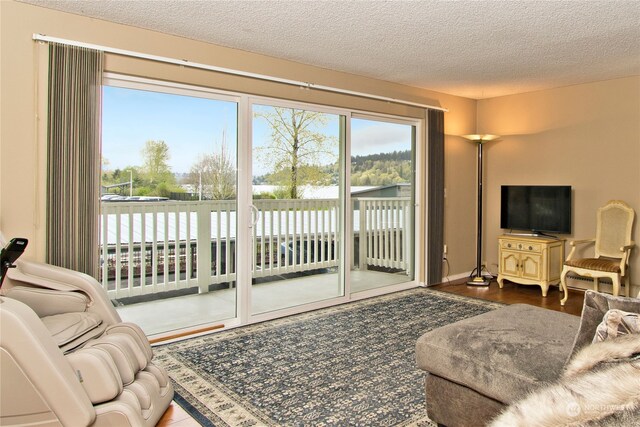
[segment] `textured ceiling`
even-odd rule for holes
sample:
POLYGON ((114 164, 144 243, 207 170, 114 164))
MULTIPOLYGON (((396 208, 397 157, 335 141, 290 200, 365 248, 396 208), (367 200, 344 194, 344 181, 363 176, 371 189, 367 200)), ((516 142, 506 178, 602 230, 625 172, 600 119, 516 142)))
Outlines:
POLYGON ((615 78, 640 74, 640 1, 605 1, 591 0, 557 1, 437 1, 433 0, 303 1, 278 0, 270 1, 134 0, 123 1, 20 0, 27 3, 176 35, 317 66, 477 99, 615 78))

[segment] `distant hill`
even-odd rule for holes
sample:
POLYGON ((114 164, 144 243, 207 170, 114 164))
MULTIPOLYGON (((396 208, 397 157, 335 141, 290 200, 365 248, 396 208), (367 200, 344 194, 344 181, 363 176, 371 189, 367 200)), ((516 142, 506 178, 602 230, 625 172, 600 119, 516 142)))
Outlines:
POLYGON ((412 158, 411 151, 396 151, 389 153, 384 153, 361 156, 352 156, 351 167, 351 186, 376 186, 387 185, 405 182, 411 182, 412 170, 412 158))
MULTIPOLYGON (((351 161, 351 186, 379 186, 407 182, 411 182, 412 172, 412 155, 410 150, 359 156, 352 156, 351 161)), ((315 185, 338 185, 339 178, 338 167, 338 163, 319 167, 320 175, 327 178, 321 183, 315 183, 315 185)), ((253 178, 253 184, 272 184, 277 182, 277 174, 271 173, 253 178)))

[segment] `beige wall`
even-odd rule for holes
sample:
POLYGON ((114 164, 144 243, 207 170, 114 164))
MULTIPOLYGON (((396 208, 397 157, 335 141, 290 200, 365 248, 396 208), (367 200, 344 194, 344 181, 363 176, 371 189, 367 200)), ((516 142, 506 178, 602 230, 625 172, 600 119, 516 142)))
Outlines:
MULTIPOLYGON (((478 101, 478 130, 482 133, 494 133, 502 136, 501 140, 486 144, 486 213, 484 254, 492 271, 497 271, 497 237, 502 231, 499 227, 500 185, 513 184, 571 185, 573 189, 573 234, 565 237, 570 240, 595 237, 596 209, 611 199, 625 200, 640 214, 640 76, 632 77, 483 100, 478 101)), ((636 247, 631 260, 631 284, 640 285, 640 248, 636 247)), ((640 227, 636 218, 633 239, 640 244, 640 227)), ((583 281, 568 284, 580 287, 588 286, 583 281)))
MULTIPOLYGON (((476 101, 435 92, 347 74, 231 49, 159 33, 54 11, 11 1, 0 1, 0 228, 8 236, 22 236, 30 239, 30 245, 26 256, 40 260, 44 258, 44 237, 45 169, 43 161, 46 153, 37 119, 38 101, 44 99, 44 85, 36 85, 42 67, 42 48, 31 39, 34 33, 192 61, 298 80, 445 107, 450 111, 445 115, 446 173, 447 195, 445 213, 445 241, 448 245, 453 274, 469 271, 474 263, 474 250, 468 239, 474 236, 475 222, 468 209, 474 198, 474 147, 455 135, 474 133, 476 125, 476 101)), ((216 73, 108 55, 106 62, 108 70, 187 83, 364 110, 424 118, 424 111, 416 108, 314 91, 307 91, 270 83, 258 83, 216 73)))

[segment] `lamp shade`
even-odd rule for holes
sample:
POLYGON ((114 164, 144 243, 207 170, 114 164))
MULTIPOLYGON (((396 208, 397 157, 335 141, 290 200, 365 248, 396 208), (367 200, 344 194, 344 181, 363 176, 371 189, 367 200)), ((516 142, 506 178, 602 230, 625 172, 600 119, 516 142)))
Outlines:
POLYGON ((472 141, 480 143, 488 142, 499 138, 499 136, 490 134, 471 134, 469 135, 463 135, 463 137, 472 141))

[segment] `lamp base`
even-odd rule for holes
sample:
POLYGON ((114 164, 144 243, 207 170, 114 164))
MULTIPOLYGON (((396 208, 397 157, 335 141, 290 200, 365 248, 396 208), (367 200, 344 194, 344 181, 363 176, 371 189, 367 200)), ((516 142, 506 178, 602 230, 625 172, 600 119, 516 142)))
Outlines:
POLYGON ((472 280, 467 281, 467 285, 478 286, 489 286, 490 282, 491 281, 481 276, 477 276, 470 279, 472 280))

